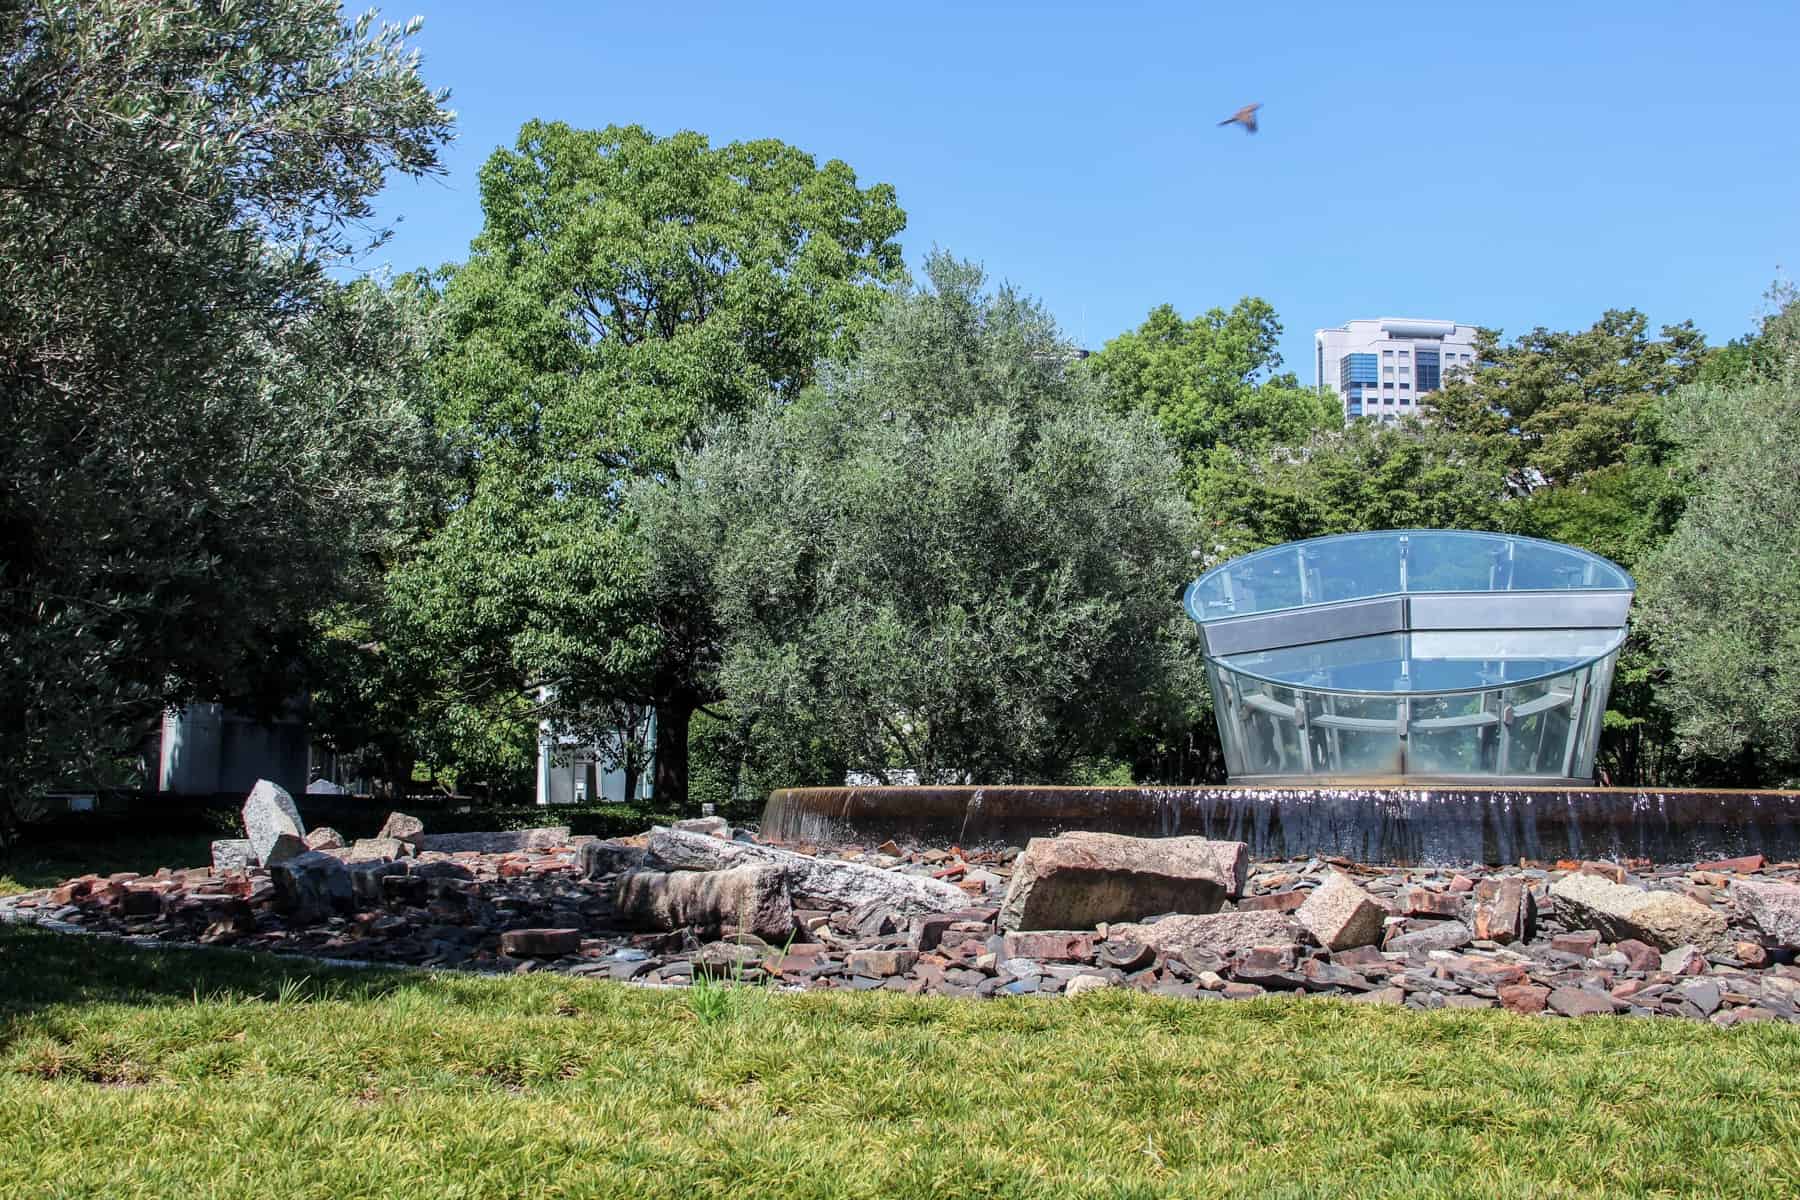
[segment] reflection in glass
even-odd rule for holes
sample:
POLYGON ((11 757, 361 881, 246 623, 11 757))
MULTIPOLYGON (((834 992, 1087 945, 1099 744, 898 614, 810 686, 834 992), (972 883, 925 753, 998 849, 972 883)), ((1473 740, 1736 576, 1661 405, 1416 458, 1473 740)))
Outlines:
POLYGON ((1333 782, 1405 779, 1549 781, 1591 779, 1604 711, 1634 583, 1617 565, 1573 547, 1499 534, 1410 530, 1331 537, 1270 548, 1217 567, 1192 583, 1184 604, 1206 631, 1208 683, 1231 777, 1258 782, 1328 779, 1333 782))

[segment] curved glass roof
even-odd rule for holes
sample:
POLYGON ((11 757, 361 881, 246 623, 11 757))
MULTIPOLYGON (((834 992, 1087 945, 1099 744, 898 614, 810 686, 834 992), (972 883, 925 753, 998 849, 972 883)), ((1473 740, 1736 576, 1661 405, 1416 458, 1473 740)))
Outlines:
POLYGON ((1592 629, 1463 631, 1420 631, 1353 638, 1216 657, 1215 662, 1232 671, 1276 684, 1313 691, 1382 695, 1455 692, 1510 687, 1573 671, 1617 650, 1626 637, 1624 629, 1592 629))
POLYGON ((1190 616, 1200 623, 1331 603, 1417 593, 1568 592, 1635 591, 1631 576, 1608 560, 1570 546, 1512 535, 1442 530, 1393 530, 1318 538, 1257 551, 1213 568, 1190 585, 1183 602, 1190 616))

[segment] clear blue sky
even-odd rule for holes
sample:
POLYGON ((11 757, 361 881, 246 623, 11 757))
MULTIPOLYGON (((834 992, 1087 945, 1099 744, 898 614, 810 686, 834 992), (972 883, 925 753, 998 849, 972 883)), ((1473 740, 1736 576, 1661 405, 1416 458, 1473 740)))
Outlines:
POLYGON ((404 217, 382 258, 398 270, 462 259, 480 224, 476 169, 533 116, 590 127, 637 122, 660 134, 691 127, 718 143, 767 135, 852 165, 862 182, 892 182, 910 219, 901 240, 915 269, 933 244, 972 259, 1044 300, 1073 338, 1096 348, 1166 300, 1187 315, 1253 293, 1281 314, 1286 365, 1310 382, 1311 330, 1360 316, 1433 316, 1505 329, 1586 327, 1607 307, 1640 307, 1655 325, 1692 317, 1715 343, 1747 329, 1777 268, 1800 269, 1800 5, 1783 3, 980 5, 642 4, 414 0, 427 21, 418 41, 429 81, 449 88, 461 122, 445 180, 393 184, 381 199, 382 218, 404 217), (1265 104, 1257 136, 1214 123, 1250 100, 1265 104))

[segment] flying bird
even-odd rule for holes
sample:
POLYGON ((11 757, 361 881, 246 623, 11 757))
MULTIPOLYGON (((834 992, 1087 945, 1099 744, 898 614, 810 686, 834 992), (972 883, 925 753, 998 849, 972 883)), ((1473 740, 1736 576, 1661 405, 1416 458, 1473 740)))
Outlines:
POLYGON ((1257 112, 1263 106, 1259 103, 1253 103, 1242 107, 1229 117, 1217 124, 1224 126, 1236 123, 1244 126, 1246 133, 1253 134, 1258 130, 1257 112))

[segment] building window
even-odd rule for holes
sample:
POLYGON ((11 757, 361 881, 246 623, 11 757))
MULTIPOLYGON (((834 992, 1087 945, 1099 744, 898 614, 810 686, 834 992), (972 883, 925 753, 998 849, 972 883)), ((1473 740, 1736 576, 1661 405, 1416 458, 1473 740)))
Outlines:
POLYGON ((1403 349, 1397 352, 1400 359, 1405 359, 1409 357, 1409 351, 1403 349))
POLYGON ((1340 361, 1340 386, 1345 389, 1356 383, 1372 383, 1378 380, 1377 367, 1378 359, 1374 353, 1365 352, 1345 355, 1340 361))
POLYGON ((1392 358, 1395 352, 1391 349, 1386 349, 1382 351, 1383 358, 1392 358))
POLYGON ((1401 378, 1410 378, 1410 368, 1405 366, 1399 367, 1399 374, 1401 378))
POLYGON ((1401 382, 1399 385, 1400 390, 1404 391, 1409 390, 1410 386, 1407 382, 1401 382))
POLYGON ((1388 381, 1382 384, 1383 390, 1393 390, 1395 386, 1394 382, 1388 381))
POLYGON ((1439 355, 1437 351, 1420 350, 1418 357, 1418 366, 1417 383, 1420 391, 1436 390, 1440 385, 1439 355))

